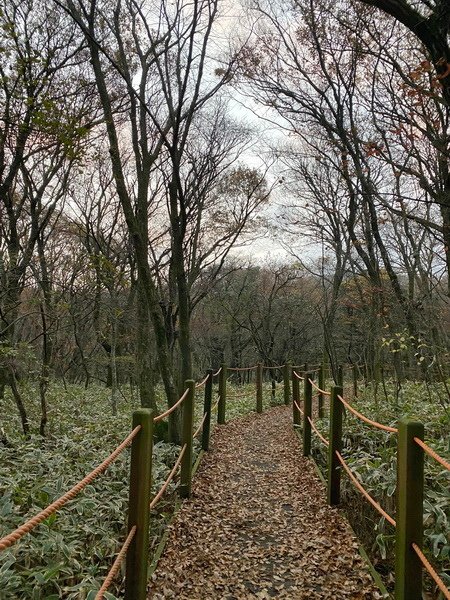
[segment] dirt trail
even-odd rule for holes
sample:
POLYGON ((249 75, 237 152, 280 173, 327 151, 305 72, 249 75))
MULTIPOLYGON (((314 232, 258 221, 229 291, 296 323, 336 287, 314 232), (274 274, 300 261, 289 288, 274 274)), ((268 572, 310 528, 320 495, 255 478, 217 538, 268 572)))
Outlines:
POLYGON ((298 438, 292 430, 291 411, 288 407, 277 407, 259 415, 253 414, 216 429, 210 451, 204 458, 195 478, 192 499, 184 504, 171 527, 168 544, 151 583, 149 596, 153 599, 202 600, 226 600, 284 598, 290 600, 305 599, 374 599, 380 597, 357 550, 357 543, 349 527, 339 511, 326 506, 324 486, 318 478, 310 461, 302 457, 298 438))

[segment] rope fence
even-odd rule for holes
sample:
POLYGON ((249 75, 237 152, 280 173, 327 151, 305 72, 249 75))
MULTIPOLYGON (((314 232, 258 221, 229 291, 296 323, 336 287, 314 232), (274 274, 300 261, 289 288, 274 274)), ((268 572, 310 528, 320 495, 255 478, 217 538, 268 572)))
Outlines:
POLYGON ((149 506, 150 510, 154 508, 165 492, 168 486, 174 477, 183 458, 187 448, 186 443, 182 448, 179 455, 177 460, 168 476, 159 491, 152 500, 149 506))
POLYGON ((392 526, 396 527, 396 522, 367 491, 357 479, 345 461, 340 453, 336 451, 336 455, 339 461, 354 485, 360 492, 374 507, 392 526))
MULTIPOLYGON (((321 365, 317 369, 305 368, 302 377, 290 363, 265 366, 261 363, 250 367, 228 367, 224 364, 215 372, 210 368, 202 381, 187 380, 185 390, 175 404, 157 416, 146 408, 133 412, 133 429, 106 459, 63 495, 15 530, 0 540, 0 551, 8 548, 71 500, 98 476, 131 444, 129 513, 128 524, 129 531, 95 599, 102 600, 117 575, 130 547, 133 549, 127 558, 126 597, 145 598, 148 556, 134 557, 137 547, 144 548, 148 546, 150 512, 154 509, 180 469, 178 492, 182 499, 190 497, 193 472, 193 442, 201 434, 201 450, 209 450, 211 415, 217 409, 217 423, 226 423, 227 371, 256 371, 256 413, 263 411, 263 369, 283 369, 284 403, 292 405, 294 426, 299 427, 303 420, 303 456, 311 456, 311 432, 328 448, 328 504, 339 505, 341 472, 345 472, 354 486, 388 523, 396 529, 397 553, 405 563, 400 567, 396 566, 396 585, 408 590, 405 594, 399 593, 398 600, 407 600, 418 596, 419 585, 421 590, 421 566, 411 570, 412 555, 426 569, 447 600, 450 600, 450 592, 423 553, 421 546, 423 519, 423 488, 424 482, 423 465, 425 453, 449 472, 450 464, 423 441, 423 425, 416 423, 399 421, 398 428, 384 425, 367 417, 351 405, 344 397, 342 385, 332 386, 331 391, 325 390, 324 371, 321 365), (367 490, 342 456, 342 425, 345 409, 369 426, 397 435, 397 514, 395 520, 367 490), (173 467, 157 493, 151 499, 151 468, 154 425, 174 412, 182 403, 181 449, 173 467), (323 418, 323 396, 329 397, 329 438, 324 436, 313 420, 313 398, 317 398, 319 419, 323 418), (204 402, 202 419, 194 432, 194 409, 196 392, 204 387, 204 402), (212 403, 214 379, 218 376, 218 400, 212 403), (303 382, 303 408, 301 407, 300 382, 303 382), (312 374, 319 371, 318 384, 314 382, 312 374), (128 576, 131 567, 134 576, 128 576)), ((231 400, 250 395, 248 390, 242 393, 229 395, 231 400)), ((342 381, 342 369, 338 380, 342 381)))
MULTIPOLYGON (((133 413, 133 427, 130 433, 107 458, 63 495, 37 514, 0 540, 0 551, 7 549, 74 498, 97 477, 131 444, 129 507, 128 516, 129 532, 96 596, 98 600, 104 597, 117 574, 131 545, 133 549, 132 558, 127 563, 127 574, 125 581, 127 597, 141 598, 145 592, 142 582, 146 584, 147 562, 148 556, 136 556, 136 548, 145 548, 148 541, 150 511, 154 509, 181 467, 179 492, 181 497, 189 497, 191 493, 192 465, 192 452, 193 440, 202 432, 202 450, 208 450, 211 413, 218 408, 218 416, 225 410, 227 366, 223 365, 214 373, 211 369, 201 381, 186 381, 186 389, 178 400, 170 407, 155 417, 150 409, 139 409, 133 413), (171 414, 185 402, 182 417, 182 446, 178 457, 169 474, 155 496, 151 500, 151 471, 153 436, 153 426, 171 414), (204 387, 205 391, 205 404, 202 420, 197 428, 193 433, 193 422, 194 404, 196 391, 204 387), (219 376, 219 399, 212 405, 212 394, 213 378, 219 376)), ((247 367, 235 367, 236 371, 262 371, 262 365, 247 367)))
POLYGON ((179 399, 174 405, 167 410, 156 417, 154 417, 154 421, 155 423, 160 421, 174 412, 179 405, 181 405, 188 395, 190 389, 186 389, 182 396, 179 399))
POLYGON ((208 374, 202 381, 196 384, 195 388, 198 389, 204 386, 209 378, 210 375, 208 374))
POLYGON ((105 594, 111 585, 116 576, 125 557, 129 547, 136 533, 137 527, 133 526, 130 531, 117 556, 111 568, 98 592, 95 597, 95 600, 103 600, 105 594))
POLYGON ((12 545, 32 530, 51 515, 60 509, 68 502, 75 498, 79 493, 97 477, 106 470, 109 465, 119 456, 132 441, 140 431, 141 427, 137 426, 133 430, 113 452, 98 466, 62 496, 48 506, 15 530, 0 540, 0 551, 4 550, 12 545))
POLYGON ((308 416, 307 418, 310 424, 312 429, 320 440, 322 441, 324 445, 328 447, 329 446, 329 442, 319 431, 315 425, 312 419, 308 416))
POLYGON ((304 413, 300 406, 296 403, 298 402, 294 402, 294 404, 298 411, 303 415, 304 415, 304 413))
POLYGON ((204 413, 203 417, 197 429, 196 430, 193 435, 193 438, 196 438, 199 434, 202 429, 208 415, 207 413, 204 413))
POLYGON ((416 543, 412 543, 412 547, 421 562, 432 578, 435 582, 439 589, 443 594, 446 600, 450 600, 450 591, 445 585, 443 581, 429 562, 419 547, 416 543))
MULTIPOLYGON (((327 493, 328 503, 333 506, 340 503, 341 471, 347 475, 354 486, 362 495, 389 524, 395 528, 396 545, 395 590, 397 600, 406 600, 422 597, 422 566, 427 571, 446 599, 450 600, 450 590, 422 552, 424 474, 424 455, 431 457, 446 470, 450 472, 450 463, 423 441, 423 425, 407 419, 400 420, 397 428, 388 426, 366 416, 356 409, 344 398, 342 385, 343 373, 339 367, 339 385, 333 385, 330 392, 324 389, 324 369, 319 369, 319 383, 315 383, 310 375, 311 369, 303 371, 305 377, 301 376, 292 368, 293 412, 293 428, 301 426, 300 415, 303 421, 302 434, 304 456, 311 456, 311 437, 312 431, 329 450, 328 456, 327 493), (363 422, 379 430, 397 435, 397 488, 396 519, 394 519, 368 491, 360 481, 342 456, 342 428, 344 409, 363 422), (312 417, 312 399, 318 397, 319 402, 319 419, 324 417, 320 404, 324 395, 330 396, 329 435, 328 441, 317 427, 312 417), (304 410, 300 406, 300 381, 303 381, 304 393, 303 402, 304 410), (313 396, 312 390, 319 393, 313 396)), ((353 388, 356 397, 357 384, 353 378, 353 388)))
POLYGON ((366 417, 361 413, 359 412, 353 407, 340 395, 337 395, 339 400, 351 413, 357 417, 362 421, 380 430, 381 430, 393 433, 398 433, 398 429, 393 427, 387 426, 380 423, 372 420, 366 417))
POLYGON ((422 448, 424 452, 438 462, 442 466, 447 470, 450 471, 450 463, 448 462, 439 455, 430 447, 424 442, 420 439, 414 436, 414 442, 422 448))
POLYGON ((182 498, 190 497, 193 467, 193 420, 195 396, 197 388, 205 385, 205 407, 208 399, 208 410, 204 415, 195 435, 203 428, 202 449, 206 449, 209 442, 209 417, 211 413, 212 377, 213 371, 209 370, 208 374, 200 383, 190 380, 186 381, 186 390, 173 406, 155 417, 152 410, 143 408, 133 411, 133 428, 131 432, 105 460, 66 493, 15 530, 0 540, 0 551, 9 547, 34 528, 69 502, 99 475, 131 444, 130 476, 129 481, 128 534, 96 597, 103 598, 118 572, 131 544, 133 549, 132 555, 127 561, 125 583, 125 595, 131 599, 146 598, 148 560, 149 526, 150 511, 154 508, 165 492, 181 466, 179 493, 182 498), (155 496, 151 500, 151 473, 153 449, 153 431, 154 425, 174 412, 184 402, 182 418, 182 447, 178 457, 168 476, 155 496), (208 423, 208 431, 204 430, 208 423))
POLYGON ((320 394, 327 396, 331 396, 331 392, 323 390, 319 386, 314 383, 314 381, 309 378, 308 379, 309 383, 311 384, 313 388, 317 390, 320 394))

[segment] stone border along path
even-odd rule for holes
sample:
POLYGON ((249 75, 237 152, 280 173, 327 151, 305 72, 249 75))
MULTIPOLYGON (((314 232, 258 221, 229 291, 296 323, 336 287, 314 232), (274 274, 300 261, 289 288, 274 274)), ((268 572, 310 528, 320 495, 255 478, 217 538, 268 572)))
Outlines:
POLYGON ((282 406, 271 409, 259 415, 255 413, 216 428, 210 452, 205 455, 194 480, 192 498, 184 503, 171 526, 167 546, 150 584, 150 599, 227 600, 285 598, 291 600, 304 599, 376 599, 381 597, 358 551, 358 544, 347 523, 338 510, 327 506, 324 486, 317 476, 311 461, 302 457, 299 441, 292 429, 291 408, 282 406))

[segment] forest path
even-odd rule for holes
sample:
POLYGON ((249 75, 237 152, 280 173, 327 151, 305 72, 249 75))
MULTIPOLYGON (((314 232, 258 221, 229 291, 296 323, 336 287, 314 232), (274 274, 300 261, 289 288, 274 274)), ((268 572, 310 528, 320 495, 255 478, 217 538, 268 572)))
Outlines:
POLYGON ((324 485, 318 478, 311 461, 302 457, 299 441, 292 428, 291 408, 282 406, 271 409, 261 414, 252 414, 216 428, 210 450, 204 457, 194 481, 192 498, 184 503, 171 526, 168 543, 151 582, 149 595, 153 599, 202 600, 226 600, 284 598, 291 599, 372 599, 380 597, 357 550, 358 544, 349 526, 338 510, 326 505, 324 485))

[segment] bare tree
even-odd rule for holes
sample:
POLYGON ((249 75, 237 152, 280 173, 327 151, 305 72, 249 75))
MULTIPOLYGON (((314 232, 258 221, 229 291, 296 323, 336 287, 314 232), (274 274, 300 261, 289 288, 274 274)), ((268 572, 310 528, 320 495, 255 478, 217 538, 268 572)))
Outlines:
MULTIPOLYGON (((0 14, 2 51, 4 58, 0 67, 0 212, 1 218, 0 273, 2 288, 0 296, 0 338, 2 342, 2 359, 0 369, 0 385, 10 384, 21 417, 24 433, 28 435, 29 425, 26 410, 17 385, 17 374, 14 348, 18 341, 17 326, 21 318, 19 308, 26 275, 35 247, 65 194, 72 166, 80 160, 93 114, 89 88, 81 77, 82 71, 79 60, 80 42, 73 24, 65 15, 60 15, 51 3, 44 2, 39 8, 22 0, 6 2, 0 14)), ((44 416, 41 431, 46 426, 44 416)))
MULTIPOLYGON (((149 183, 155 163, 164 147, 171 165, 168 189, 173 273, 177 288, 181 354, 180 381, 192 377, 189 323, 189 299, 183 251, 187 224, 180 174, 189 133, 196 113, 215 95, 229 77, 233 62, 229 63, 221 76, 212 79, 205 76, 210 39, 217 16, 217 1, 203 0, 193 4, 180 2, 173 4, 164 1, 158 8, 151 9, 143 2, 128 0, 114 4, 69 0, 65 6, 81 29, 89 47, 94 76, 104 115, 115 185, 128 227, 135 254, 140 290, 138 297, 147 304, 138 311, 141 319, 150 314, 155 334, 159 365, 169 406, 174 404, 179 392, 174 375, 157 286, 152 272, 148 254, 149 232, 149 211, 152 200, 149 196, 149 183), (122 143, 130 142, 132 148, 133 174, 132 186, 125 173, 122 143)), ((170 422, 170 436, 176 437, 176 416, 170 422)))

